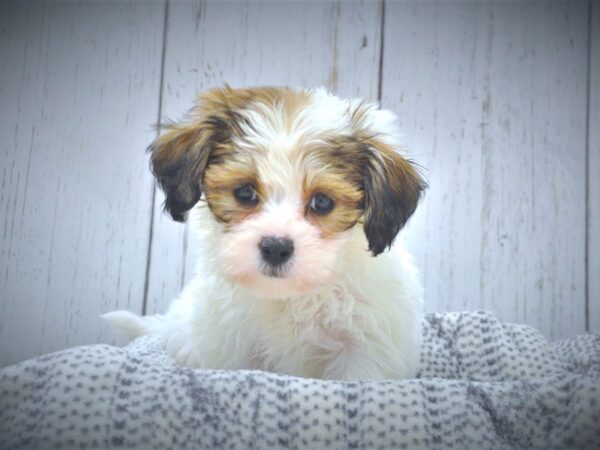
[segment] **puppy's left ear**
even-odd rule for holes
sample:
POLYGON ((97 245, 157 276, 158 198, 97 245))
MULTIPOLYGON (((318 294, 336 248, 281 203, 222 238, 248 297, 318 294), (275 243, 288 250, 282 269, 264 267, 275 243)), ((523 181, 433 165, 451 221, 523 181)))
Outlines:
POLYGON ((227 98, 233 91, 227 86, 222 89, 214 89, 201 95, 197 106, 190 112, 188 120, 181 123, 172 123, 165 127, 167 131, 156 139, 148 148, 151 158, 151 170, 165 194, 164 209, 168 211, 174 220, 181 222, 185 221, 187 213, 200 199, 202 192, 202 178, 213 151, 230 139, 233 116, 227 105, 227 98))
POLYGON ((148 150, 151 154, 151 169, 156 178, 158 183, 165 193, 164 209, 169 212, 174 220, 180 222, 185 221, 187 212, 200 199, 202 191, 201 182, 203 172, 207 164, 211 149, 210 128, 201 124, 183 125, 179 124, 170 126, 168 132, 160 136, 149 146, 148 150))
POLYGON ((375 257, 391 246, 397 234, 406 223, 415 210, 423 192, 427 188, 427 184, 418 172, 414 164, 400 155, 391 145, 372 139, 367 145, 369 154, 364 184, 365 196, 364 229, 369 245, 369 249, 375 257))

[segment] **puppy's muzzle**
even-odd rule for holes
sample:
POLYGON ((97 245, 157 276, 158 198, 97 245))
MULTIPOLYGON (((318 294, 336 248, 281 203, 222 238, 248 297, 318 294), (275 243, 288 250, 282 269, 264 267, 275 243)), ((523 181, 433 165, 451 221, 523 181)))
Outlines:
POLYGON ((294 250, 294 244, 292 240, 286 237, 282 237, 266 236, 261 239, 259 246, 262 258, 270 267, 275 268, 281 266, 291 258, 294 250))

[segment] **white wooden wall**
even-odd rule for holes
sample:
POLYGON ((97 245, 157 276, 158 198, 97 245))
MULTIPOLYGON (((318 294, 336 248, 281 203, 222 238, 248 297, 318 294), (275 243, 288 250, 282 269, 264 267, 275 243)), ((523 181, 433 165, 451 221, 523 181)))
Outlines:
POLYGON ((600 327, 600 6, 592 1, 542 2, 400 2, 384 1, 260 2, 96 2, 0 3, 0 366, 68 346, 98 342, 122 343, 98 318, 99 313, 118 308, 150 313, 162 311, 190 276, 196 247, 186 228, 162 214, 162 193, 154 188, 144 149, 155 136, 152 126, 160 117, 178 119, 188 110, 197 91, 227 82, 234 86, 281 84, 327 87, 341 95, 379 100, 397 113, 413 156, 426 168, 431 189, 403 236, 422 269, 428 311, 489 309, 504 320, 532 324, 553 340, 600 327))

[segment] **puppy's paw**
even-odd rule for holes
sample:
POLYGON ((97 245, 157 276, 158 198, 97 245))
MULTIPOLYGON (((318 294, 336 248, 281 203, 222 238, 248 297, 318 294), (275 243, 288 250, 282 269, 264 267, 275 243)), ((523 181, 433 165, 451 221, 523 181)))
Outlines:
POLYGON ((365 380, 384 380, 386 377, 382 369, 370 361, 365 360, 363 365, 360 361, 355 360, 351 362, 336 362, 327 366, 324 371, 322 378, 332 380, 354 381, 365 380))
POLYGON ((202 350, 202 346, 199 339, 191 331, 181 330, 176 330, 168 333, 165 339, 166 350, 169 356, 179 364, 185 367, 194 368, 204 368, 202 350))

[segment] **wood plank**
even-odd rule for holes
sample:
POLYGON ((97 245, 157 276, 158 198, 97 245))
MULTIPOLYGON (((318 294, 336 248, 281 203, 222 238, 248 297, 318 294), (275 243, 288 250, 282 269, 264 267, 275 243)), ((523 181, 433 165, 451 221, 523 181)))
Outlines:
POLYGON ((587 4, 583 2, 548 3, 498 2, 388 2, 386 8, 382 91, 384 105, 398 112, 415 159, 428 169, 431 187, 424 202, 405 235, 424 273, 428 310, 437 311, 481 308, 493 311, 503 320, 532 324, 552 339, 583 332, 585 317, 584 243, 585 204, 585 125, 587 66, 587 4))
POLYGON ((590 105, 588 123, 589 141, 588 148, 589 154, 588 171, 588 247, 587 251, 588 259, 588 319, 589 331, 600 332, 600 125, 600 5, 596 2, 591 2, 590 39, 590 105))
POLYGON ((2 2, 0 9, 0 137, 0 172, 0 365, 6 365, 25 358, 74 345, 103 342, 120 342, 99 318, 99 314, 118 307, 141 312, 148 247, 152 185, 144 149, 154 133, 151 126, 157 119, 164 6, 159 3, 41 2, 2 2))
MULTIPOLYGON (((226 82, 235 87, 255 85, 290 85, 310 87, 325 86, 343 96, 360 96, 374 100, 377 96, 380 44, 381 3, 372 2, 234 2, 169 3, 164 82, 163 117, 178 119, 192 106, 196 93, 205 89, 221 85, 226 82)), ((186 228, 173 222, 162 213, 161 205, 164 200, 162 192, 157 192, 148 294, 148 313, 164 311, 169 303, 192 273, 196 255, 194 242, 188 243, 186 228)))

